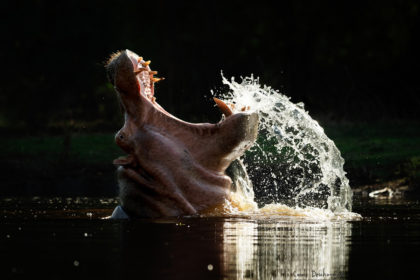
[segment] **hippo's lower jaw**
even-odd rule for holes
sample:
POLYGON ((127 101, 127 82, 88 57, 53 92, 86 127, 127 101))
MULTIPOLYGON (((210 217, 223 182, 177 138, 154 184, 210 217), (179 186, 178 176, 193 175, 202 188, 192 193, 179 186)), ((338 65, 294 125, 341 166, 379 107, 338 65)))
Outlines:
POLYGON ((231 198, 231 190, 232 180, 224 173, 231 162, 243 154, 255 141, 258 129, 258 117, 256 113, 244 112, 234 113, 220 100, 215 101, 227 118, 216 124, 195 124, 184 122, 165 111, 156 101, 154 94, 154 83, 159 80, 154 77, 155 71, 151 71, 149 63, 128 49, 112 55, 106 67, 108 76, 118 94, 124 112, 125 124, 116 135, 116 143, 129 155, 115 160, 114 164, 119 166, 117 171, 120 190, 120 198, 123 208, 132 217, 147 217, 193 215, 222 205, 231 198))

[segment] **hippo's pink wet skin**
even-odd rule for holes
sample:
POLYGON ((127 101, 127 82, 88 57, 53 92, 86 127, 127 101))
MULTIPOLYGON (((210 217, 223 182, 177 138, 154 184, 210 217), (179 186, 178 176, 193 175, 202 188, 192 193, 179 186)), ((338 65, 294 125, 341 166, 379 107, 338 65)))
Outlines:
MULTIPOLYGON (((230 197, 231 180, 224 172, 232 161, 239 157, 255 140, 258 128, 258 117, 257 113, 242 112, 230 115, 217 124, 194 124, 182 121, 165 111, 156 101, 153 84, 158 80, 152 76, 157 73, 151 70, 148 62, 129 50, 124 50, 113 55, 106 66, 108 77, 113 84, 118 95, 124 112, 125 124, 116 135, 116 142, 128 155, 115 160, 114 164, 119 166, 117 172, 122 206, 129 215, 135 217, 148 217, 193 215, 224 204, 230 197)), ((227 109, 218 101, 222 111, 227 109)))

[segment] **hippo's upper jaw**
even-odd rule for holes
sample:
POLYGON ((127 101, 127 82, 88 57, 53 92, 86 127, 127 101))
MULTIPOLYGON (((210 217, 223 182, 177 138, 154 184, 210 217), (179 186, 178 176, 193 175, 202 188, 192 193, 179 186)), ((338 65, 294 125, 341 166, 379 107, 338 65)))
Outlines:
POLYGON ((124 111, 125 121, 124 125, 116 135, 116 143, 129 155, 115 160, 114 164, 118 165, 118 176, 121 204, 130 215, 139 217, 144 216, 150 217, 187 215, 196 214, 221 205, 230 199, 231 180, 224 172, 232 161, 242 155, 255 141, 258 129, 258 113, 240 112, 233 115, 223 102, 217 100, 218 105, 227 116, 224 120, 216 124, 194 124, 182 121, 165 111, 156 101, 154 94, 154 83, 159 80, 153 77, 157 72, 151 70, 148 62, 129 50, 124 50, 113 55, 106 66, 108 77, 114 86, 124 111))

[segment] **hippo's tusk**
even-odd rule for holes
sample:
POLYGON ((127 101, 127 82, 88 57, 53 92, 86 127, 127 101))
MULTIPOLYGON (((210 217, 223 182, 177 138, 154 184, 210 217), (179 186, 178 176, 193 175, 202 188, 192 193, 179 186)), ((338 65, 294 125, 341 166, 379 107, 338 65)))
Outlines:
POLYGON ((221 100, 217 98, 213 97, 213 99, 223 114, 227 117, 233 114, 232 110, 221 100))
POLYGON ((158 74, 158 71, 150 71, 149 73, 150 75, 154 75, 158 74))
POLYGON ((140 56, 138 59, 138 63, 142 63, 141 62, 143 59, 144 58, 140 56))

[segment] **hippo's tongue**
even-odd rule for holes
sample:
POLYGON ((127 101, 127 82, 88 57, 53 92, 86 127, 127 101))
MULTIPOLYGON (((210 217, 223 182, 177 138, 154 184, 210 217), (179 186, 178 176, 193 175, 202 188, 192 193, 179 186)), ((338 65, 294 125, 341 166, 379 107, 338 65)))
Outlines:
POLYGON ((119 166, 130 166, 134 167, 138 164, 137 163, 134 156, 132 155, 128 155, 126 156, 122 156, 118 158, 113 161, 113 164, 119 166))

